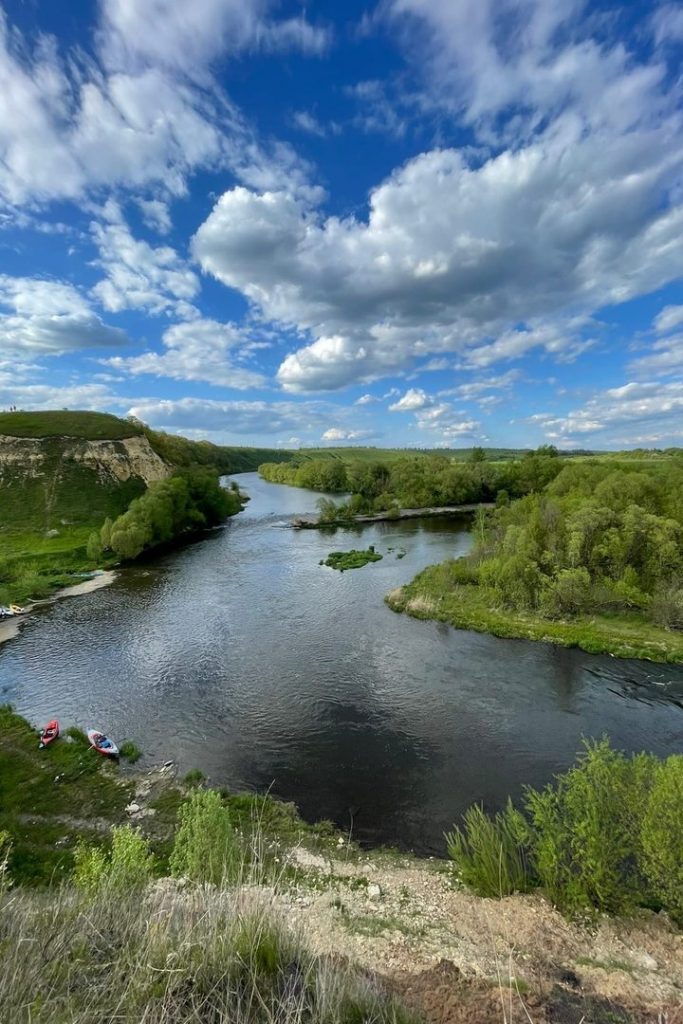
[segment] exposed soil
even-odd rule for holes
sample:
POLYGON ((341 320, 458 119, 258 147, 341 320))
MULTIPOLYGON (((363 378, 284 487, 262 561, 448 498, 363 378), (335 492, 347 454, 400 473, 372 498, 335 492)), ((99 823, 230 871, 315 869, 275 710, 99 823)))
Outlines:
POLYGON ((683 935, 662 915, 645 912, 633 921, 603 918, 587 924, 568 922, 540 895, 517 896, 496 900, 479 898, 459 887, 443 862, 390 858, 374 853, 361 860, 328 860, 300 849, 292 852, 292 858, 302 871, 295 889, 274 897, 292 921, 300 924, 313 947, 322 954, 339 954, 390 979, 407 1001, 422 1011, 429 1024, 523 1020, 557 1022, 561 1024, 618 1024, 622 1021, 683 1023, 683 935))

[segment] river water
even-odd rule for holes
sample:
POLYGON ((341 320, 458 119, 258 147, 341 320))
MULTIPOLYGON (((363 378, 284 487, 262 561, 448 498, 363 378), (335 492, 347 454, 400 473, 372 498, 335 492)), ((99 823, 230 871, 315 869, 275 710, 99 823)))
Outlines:
POLYGON ((495 809, 526 784, 543 785, 572 762, 583 738, 608 733, 616 747, 666 754, 683 750, 683 667, 658 666, 465 632, 395 614, 383 604, 383 595, 427 565, 468 550, 468 521, 432 520, 377 524, 328 534, 287 528, 293 515, 314 511, 317 494, 261 481, 255 473, 235 477, 252 498, 244 511, 206 539, 122 574, 110 588, 55 604, 30 618, 20 635, 0 648, 0 697, 38 724, 57 715, 61 723, 104 729, 118 741, 130 737, 145 751, 142 765, 172 758, 184 770, 200 767, 216 785, 271 792, 296 802, 307 819, 331 818, 365 842, 394 844, 424 853, 443 853, 443 833, 473 800, 495 809), (318 564, 332 550, 371 545, 385 556, 382 561, 342 574, 318 564))

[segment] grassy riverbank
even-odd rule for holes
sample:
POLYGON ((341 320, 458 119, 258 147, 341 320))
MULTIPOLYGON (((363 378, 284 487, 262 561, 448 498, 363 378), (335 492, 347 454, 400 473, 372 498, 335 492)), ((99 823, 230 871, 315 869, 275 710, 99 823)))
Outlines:
POLYGON ((616 657, 642 659, 667 663, 683 663, 683 634, 655 626, 636 610, 580 616, 565 620, 550 620, 535 613, 511 610, 501 607, 495 591, 491 588, 473 584, 461 585, 448 582, 446 564, 427 567, 410 583, 387 594, 385 600, 393 611, 406 613, 416 618, 446 622, 456 628, 491 634, 503 638, 513 638, 546 642, 566 647, 577 647, 591 654, 610 654, 616 657))
MULTIPOLYGON (((0 844, 10 855, 5 873, 0 866, 0 986, 6 1020, 50 1024, 90 1024, 114 1018, 128 1024, 150 1019, 162 1024, 457 1024, 515 1018, 603 1024, 643 1024, 674 1009, 683 986, 680 937, 663 915, 645 911, 627 921, 604 917, 587 929, 580 921, 563 919, 541 895, 511 895, 501 900, 483 899, 464 887, 449 862, 360 849, 329 825, 305 826, 291 806, 266 797, 202 789, 197 774, 183 784, 168 769, 126 774, 85 748, 79 735, 38 752, 36 734, 19 716, 0 710, 0 830, 10 834, 0 844)), ((664 789, 651 824, 671 833, 662 850, 675 851, 675 815, 681 811, 673 790, 664 789)), ((571 804, 576 814, 602 793, 612 816, 627 825, 631 809, 611 798, 598 773, 584 800, 571 804)), ((591 818, 592 826, 609 826, 613 845, 621 835, 606 820, 591 818)), ((593 872, 592 859, 582 857, 583 879, 593 872)))

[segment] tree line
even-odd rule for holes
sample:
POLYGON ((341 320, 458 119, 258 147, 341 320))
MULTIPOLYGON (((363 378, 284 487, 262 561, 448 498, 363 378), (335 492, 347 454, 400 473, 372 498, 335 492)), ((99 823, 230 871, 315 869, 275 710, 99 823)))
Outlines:
MULTIPOLYGON (((390 462, 381 460, 366 462, 358 460, 314 459, 299 463, 266 463, 259 466, 259 473, 267 481, 292 485, 329 493, 349 493, 350 497, 342 504, 335 504, 337 518, 349 514, 389 511, 393 508, 421 508, 506 500, 540 490, 561 471, 563 463, 553 446, 545 446, 517 460, 508 462, 489 462, 481 449, 474 449, 469 462, 457 461, 444 455, 407 456, 390 462)), ((336 515, 327 504, 322 515, 336 515)))

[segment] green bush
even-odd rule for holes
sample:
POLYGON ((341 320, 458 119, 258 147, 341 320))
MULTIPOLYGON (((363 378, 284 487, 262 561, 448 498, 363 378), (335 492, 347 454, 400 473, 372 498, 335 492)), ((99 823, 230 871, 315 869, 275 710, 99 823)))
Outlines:
POLYGON ((527 826, 523 815, 508 802, 505 810, 492 817, 487 816, 480 805, 474 805, 464 814, 464 827, 455 829, 446 836, 447 847, 463 882, 482 896, 497 897, 530 890, 532 884, 526 846, 527 826))
POLYGON ((146 841, 139 831, 129 825, 113 827, 111 850, 107 851, 100 847, 79 843, 75 851, 74 882, 78 888, 91 895, 105 890, 115 893, 127 894, 144 887, 151 879, 154 867, 154 857, 149 851, 146 841))
POLYGON ((640 830, 641 868, 648 881, 653 897, 667 909, 673 918, 683 925, 683 756, 673 756, 655 766, 653 780, 640 830))
POLYGON ((120 756, 132 764, 137 762, 143 754, 140 749, 133 741, 124 741, 119 748, 120 756))
POLYGON ((543 887, 551 900, 568 915, 597 911, 613 914, 631 913, 637 906, 664 908, 677 921, 683 923, 683 756, 673 756, 663 762, 648 753, 631 756, 612 750, 607 739, 587 744, 576 765, 541 791, 528 788, 525 797, 525 815, 513 809, 510 802, 504 812, 489 818, 477 805, 466 811, 463 828, 457 828, 447 836, 448 851, 459 870, 463 881, 484 896, 503 895, 535 885, 543 887))
POLYGON ((196 791, 179 807, 179 825, 169 863, 172 875, 186 877, 196 882, 222 884, 233 881, 238 877, 241 864, 241 851, 230 821, 229 813, 217 791, 200 789, 196 791))
POLYGON ((637 868, 636 855, 638 828, 647 797, 647 777, 651 770, 652 759, 644 755, 628 759, 622 754, 611 749, 607 740, 588 744, 577 765, 542 791, 527 789, 526 804, 531 821, 535 870, 542 885, 556 905, 569 912, 577 912, 593 908, 610 913, 623 913, 632 910, 643 891, 643 884, 637 868))

